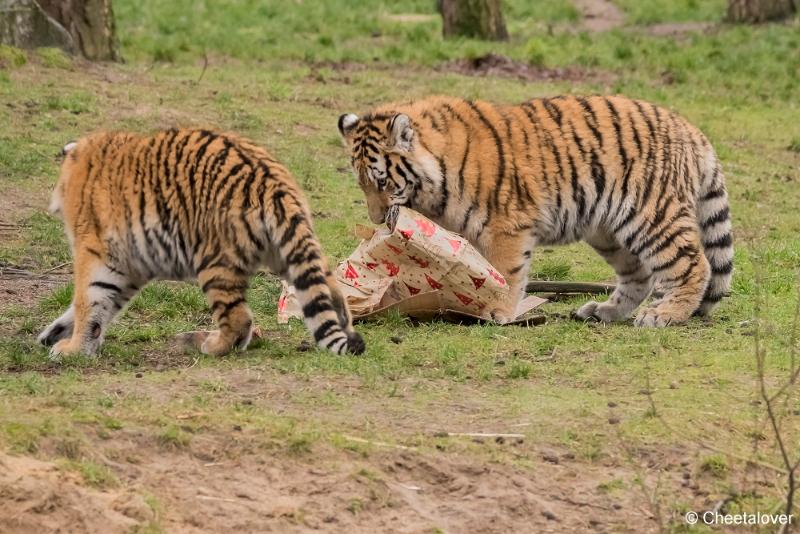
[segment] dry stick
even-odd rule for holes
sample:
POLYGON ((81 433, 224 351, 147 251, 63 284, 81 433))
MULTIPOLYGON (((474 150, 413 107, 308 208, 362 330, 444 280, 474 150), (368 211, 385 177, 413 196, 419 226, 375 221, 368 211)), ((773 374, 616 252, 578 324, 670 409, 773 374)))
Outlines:
POLYGON ((71 262, 65 262, 61 264, 60 264, 41 272, 40 275, 45 275, 53 272, 58 270, 71 264, 71 262))
POLYGON ((613 292, 616 285, 603 283, 571 282, 531 281, 526 285, 526 291, 530 293, 537 293, 544 292, 558 294, 604 294, 613 292))
MULTIPOLYGON (((787 474, 786 470, 782 468, 754 458, 749 458, 720 448, 704 440, 695 439, 694 442, 702 447, 747 463, 767 468, 781 474, 787 474)), ((645 365, 646 375, 646 388, 645 392, 653 414, 669 432, 675 434, 676 432, 671 426, 657 410, 653 396, 653 392, 650 386, 649 363, 645 365)))
POLYGON ((198 84, 201 82, 206 72, 209 63, 208 56, 205 50, 204 49, 203 56, 204 64, 200 75, 195 83, 198 84))
POLYGON ((414 451, 417 449, 414 447, 410 447, 396 444, 392 444, 384 442, 378 441, 373 441, 362 438, 346 435, 343 434, 342 437, 347 440, 355 442, 360 443, 368 444, 377 446, 395 448, 403 450, 409 450, 414 451))
MULTIPOLYGON (((757 296, 755 306, 755 313, 756 321, 754 333, 755 351, 759 393, 765 405, 768 419, 772 428, 784 465, 787 471, 787 489, 785 507, 785 514, 790 517, 793 507, 794 495, 797 490, 795 476, 800 460, 793 462, 790 458, 780 427, 779 418, 774 409, 773 402, 790 387, 795 384, 797 373, 794 367, 795 363, 796 350, 794 341, 796 340, 796 329, 800 312, 800 297, 799 295, 793 323, 794 330, 791 336, 791 360, 792 368, 790 374, 789 381, 782 386, 775 395, 770 395, 767 389, 765 373, 766 349, 762 346, 760 321, 762 300, 757 296)), ((792 526, 788 524, 783 524, 779 532, 788 532, 792 526)))
POLYGON ((616 430, 617 438, 629 463, 636 474, 636 482, 643 493, 649 507, 651 516, 658 526, 658 531, 661 533, 665 532, 663 518, 661 512, 661 507, 658 501, 658 488, 660 484, 660 472, 657 480, 656 487, 651 491, 647 483, 645 475, 641 467, 635 458, 635 454, 623 437, 621 429, 617 425, 616 430))
POLYGON ((525 438, 524 434, 510 433, 473 433, 469 432, 465 433, 451 432, 439 432, 435 433, 435 437, 464 437, 487 438, 525 438))
POLYGON ((232 503, 236 503, 240 501, 234 499, 218 497, 202 495, 199 495, 195 497, 200 500, 219 501, 232 503))

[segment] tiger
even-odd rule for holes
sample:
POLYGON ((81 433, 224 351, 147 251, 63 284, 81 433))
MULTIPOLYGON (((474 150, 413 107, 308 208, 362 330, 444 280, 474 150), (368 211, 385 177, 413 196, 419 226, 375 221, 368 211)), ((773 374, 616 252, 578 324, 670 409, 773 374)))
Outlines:
POLYGON ((245 299, 250 277, 265 266, 295 286, 306 324, 319 347, 341 354, 365 352, 363 337, 353 330, 351 314, 314 233, 309 205, 291 173, 264 149, 237 135, 209 130, 172 128, 149 135, 121 132, 100 132, 64 146, 60 175, 52 195, 49 211, 62 219, 74 261, 74 296, 68 310, 41 332, 37 339, 56 357, 78 353, 96 355, 109 323, 148 282, 155 280, 197 281, 209 302, 217 330, 188 332, 177 337, 183 344, 209 355, 222 355, 233 349, 246 349, 253 334, 253 315, 245 299))
POLYGON ((614 268, 618 284, 605 302, 589 301, 574 312, 576 319, 606 322, 626 321, 656 289, 659 294, 634 317, 635 326, 660 327, 684 323, 694 315, 707 316, 730 290, 733 266, 733 245, 728 196, 720 162, 708 139, 690 122, 661 106, 620 96, 566 96, 533 99, 518 105, 502 105, 437 95, 410 102, 382 105, 361 116, 351 113, 340 115, 337 125, 367 204, 370 220, 380 224, 391 205, 408 206, 469 240, 506 279, 512 297, 489 312, 498 323, 513 318, 517 302, 524 295, 534 247, 558 245, 584 240, 614 268))

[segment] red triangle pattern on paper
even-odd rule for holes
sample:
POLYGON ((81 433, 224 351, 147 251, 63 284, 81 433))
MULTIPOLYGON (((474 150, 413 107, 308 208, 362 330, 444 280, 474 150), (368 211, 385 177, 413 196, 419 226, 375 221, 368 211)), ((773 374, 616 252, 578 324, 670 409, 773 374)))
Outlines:
POLYGON ((410 240, 414 232, 413 230, 399 230, 399 232, 406 240, 410 240))
POLYGON ((281 296, 278 303, 278 311, 280 312, 284 312, 286 308, 286 296, 281 296))
POLYGON ((454 294, 464 305, 468 305, 473 302, 474 299, 466 295, 456 292, 454 292, 454 294))
POLYGON ((359 278, 359 275, 355 268, 349 263, 351 262, 347 262, 347 268, 345 273, 345 277, 349 279, 355 279, 359 278))
POLYGON ((381 262, 387 270, 389 276, 392 277, 396 276, 399 272, 400 268, 398 265, 391 262, 387 260, 381 260, 381 262))
POLYGON ((416 288, 412 286, 411 286, 407 283, 405 283, 406 286, 408 290, 411 295, 415 295, 419 293, 420 292, 420 288, 416 288))
POLYGON ((396 254, 398 254, 398 255, 402 253, 402 250, 399 248, 388 243, 386 243, 387 247, 391 250, 396 254))
POLYGON ((486 280, 486 278, 478 278, 470 276, 471 279, 475 288, 477 289, 481 288, 484 284, 486 280))
POLYGON ((443 285, 426 274, 425 276, 428 283, 431 287, 432 288, 436 290, 440 289, 444 286, 443 285))
POLYGON ((496 272, 491 269, 487 270, 491 276, 501 285, 505 285, 506 281, 503 276, 496 272))
POLYGON ((415 256, 409 256, 409 258, 422 268, 425 268, 429 266, 429 262, 426 260, 419 258, 415 256))
POLYGON ((461 241, 454 239, 450 239, 452 240, 448 240, 454 254, 460 249, 462 244, 461 241))
POLYGON ((435 225, 431 222, 424 219, 416 219, 415 222, 417 226, 423 234, 427 237, 431 237, 436 231, 435 225))

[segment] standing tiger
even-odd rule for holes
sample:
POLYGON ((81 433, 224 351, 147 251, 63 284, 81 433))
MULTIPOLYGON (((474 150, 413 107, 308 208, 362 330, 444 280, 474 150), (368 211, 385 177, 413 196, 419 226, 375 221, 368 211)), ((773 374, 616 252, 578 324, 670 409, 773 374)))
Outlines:
MULTIPOLYGON (((517 300, 523 295, 534 245, 566 244, 583 238, 615 269, 619 285, 606 302, 588 302, 575 312, 578 318, 608 322, 626 319, 646 299, 656 284, 664 295, 640 311, 635 320, 637 326, 661 327, 687 321, 693 313, 706 316, 730 289, 733 253, 727 192, 717 156, 703 133, 682 118, 653 104, 621 97, 562 97, 534 99, 516 106, 433 96, 416 102, 381 106, 360 118, 352 113, 340 116, 338 126, 348 148, 373 221, 381 222, 390 205, 407 205, 468 238, 506 278, 517 300)), ((516 302, 508 302, 491 313, 500 322, 513 318, 516 302)))
POLYGON ((329 269, 313 230, 308 204, 289 171, 263 149, 240 137, 199 129, 172 129, 147 137, 126 133, 98 133, 66 146, 61 174, 51 200, 50 212, 62 216, 74 259, 74 299, 68 310, 41 333, 38 341, 52 347, 51 355, 97 352, 109 322, 146 283, 154 279, 197 280, 209 301, 218 330, 185 334, 181 337, 206 354, 221 355, 236 347, 244 349, 252 337, 252 315, 245 299, 249 278, 261 266, 266 266, 295 285, 307 325, 319 346, 339 353, 364 351, 363 339, 353 330, 349 310, 329 269))

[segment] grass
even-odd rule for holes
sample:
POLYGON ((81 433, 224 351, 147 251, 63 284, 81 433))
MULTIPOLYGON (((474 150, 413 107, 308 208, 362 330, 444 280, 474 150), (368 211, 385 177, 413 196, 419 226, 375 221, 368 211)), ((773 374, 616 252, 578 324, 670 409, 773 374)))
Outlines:
MULTIPOLYGON (((349 170, 335 125, 339 113, 363 110, 376 103, 440 93, 510 102, 550 94, 612 92, 650 100, 680 112, 707 133, 721 156, 729 185, 737 249, 733 292, 709 323, 694 319, 685 326, 663 330, 583 324, 563 318, 585 299, 547 304, 548 325, 532 328, 412 323, 396 315, 359 326, 369 350, 361 359, 296 349, 308 335, 301 323, 275 324, 279 282, 269 274, 254 278, 249 300, 266 338, 247 351, 219 359, 179 353, 170 342, 175 333, 211 326, 205 298, 195 286, 162 282, 148 286, 110 330, 102 355, 54 364, 34 342, 35 334, 69 305, 70 285, 36 295, 31 306, 0 306, 0 442, 15 452, 62 458, 88 482, 102 487, 115 479, 81 452, 131 432, 142 432, 150 445, 177 455, 216 435, 244 436, 237 446, 308 461, 330 448, 368 457, 376 447, 347 441, 342 434, 367 435, 376 441, 409 445, 434 455, 440 450, 535 471, 539 446, 559 446, 593 467, 620 456, 620 439, 641 451, 698 451, 705 441, 737 455, 698 453, 697 471, 708 474, 718 493, 737 481, 738 457, 750 454, 761 411, 753 401, 752 319, 756 292, 764 293, 769 379, 775 381, 791 366, 788 347, 800 272, 800 215, 797 210, 797 186, 800 179, 800 112, 795 95, 800 73, 798 22, 752 27, 722 26, 677 38, 653 36, 636 24, 715 21, 723 17, 724 1, 620 1, 629 25, 600 35, 569 31, 580 15, 563 2, 506 2, 511 42, 442 41, 437 17, 399 23, 393 14, 433 14, 433 2, 420 0, 403 4, 374 1, 301 2, 288 9, 279 2, 170 2, 118 0, 115 5, 126 64, 84 68, 50 49, 27 54, 0 48, 0 208, 0 220, 19 225, 14 234, 0 234, 0 263, 42 272, 70 260, 60 224, 44 212, 58 171, 53 155, 68 141, 97 128, 129 128, 145 132, 168 125, 211 125, 240 132, 265 145, 290 167, 308 193, 323 246, 332 259, 341 260, 357 245, 353 227, 366 221, 364 200, 349 170), (444 61, 491 52, 552 67, 571 66, 610 72, 602 81, 533 83, 495 77, 469 78, 438 69, 444 61), (505 429, 521 421, 527 441, 514 453, 429 436, 429 430, 505 429), (209 56, 209 67, 199 83, 204 53, 209 56), (657 413, 641 392, 649 386, 657 413), (53 443, 81 443, 81 450, 53 443), (364 63, 358 69, 338 62, 364 63)), ((583 244, 536 251, 531 276, 542 279, 609 280, 613 272, 583 244)), ((598 493, 617 495, 626 491, 632 477, 598 480, 598 493)), ((757 453, 762 461, 777 462, 774 449, 764 446, 757 453)), ((360 499, 349 503, 352 513, 365 513, 360 499)), ((799 436, 796 421, 786 420, 786 432, 799 436)), ((669 495, 677 511, 684 496, 669 495)))

